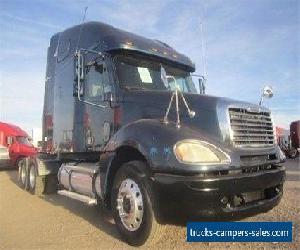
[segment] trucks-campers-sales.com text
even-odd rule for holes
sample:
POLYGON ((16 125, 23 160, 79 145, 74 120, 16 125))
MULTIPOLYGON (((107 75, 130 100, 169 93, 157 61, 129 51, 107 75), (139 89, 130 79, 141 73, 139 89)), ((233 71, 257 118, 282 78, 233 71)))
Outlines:
POLYGON ((198 230, 190 229, 189 233, 191 237, 232 237, 233 241, 236 237, 271 237, 288 237, 289 235, 289 231, 285 230, 256 230, 250 230, 252 231, 246 230, 238 230, 240 231, 234 230, 217 230, 219 231, 208 230, 206 227, 205 229, 200 231, 198 230))

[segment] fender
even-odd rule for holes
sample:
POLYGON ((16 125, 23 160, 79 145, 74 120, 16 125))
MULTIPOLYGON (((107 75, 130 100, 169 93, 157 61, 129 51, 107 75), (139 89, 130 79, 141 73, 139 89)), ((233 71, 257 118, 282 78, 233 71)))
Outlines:
POLYGON ((171 166, 176 162, 168 163, 171 160, 176 160, 173 154, 173 148, 176 142, 179 140, 185 139, 187 135, 181 132, 185 129, 181 128, 179 133, 174 123, 164 124, 159 119, 141 119, 128 124, 121 128, 109 141, 104 149, 104 153, 103 157, 105 157, 105 153, 111 154, 116 152, 121 147, 127 146, 135 149, 142 154, 147 161, 152 171, 162 171, 166 170, 170 171, 171 166))
MULTIPOLYGON (((110 177, 112 170, 112 163, 117 154, 119 149, 126 147, 135 150, 145 158, 149 166, 152 173, 168 173, 172 172, 174 173, 179 169, 186 172, 193 168, 190 167, 182 166, 183 164, 178 162, 173 152, 174 145, 180 140, 194 138, 192 139, 197 139, 209 141, 208 138, 203 137, 203 134, 197 130, 187 127, 183 125, 181 128, 177 128, 175 123, 171 122, 164 124, 160 119, 141 119, 124 126, 112 136, 104 149, 104 151, 100 158, 100 166, 101 189, 104 197, 107 197, 109 190, 110 181, 110 177)), ((195 169, 199 167, 195 165, 195 169)))
MULTIPOLYGON (((115 169, 113 169, 112 164, 119 150, 126 148, 134 150, 146 160, 150 168, 150 172, 154 172, 158 171, 163 172, 169 172, 172 168, 172 163, 168 164, 168 160, 173 154, 173 141, 177 139, 169 133, 171 132, 170 126, 164 125, 161 121, 154 119, 139 119, 120 128, 111 138, 104 149, 104 151, 100 157, 100 180, 102 193, 105 201, 109 195, 111 182, 111 178, 115 173, 115 169)), ((176 160, 174 156, 174 160, 176 160)))

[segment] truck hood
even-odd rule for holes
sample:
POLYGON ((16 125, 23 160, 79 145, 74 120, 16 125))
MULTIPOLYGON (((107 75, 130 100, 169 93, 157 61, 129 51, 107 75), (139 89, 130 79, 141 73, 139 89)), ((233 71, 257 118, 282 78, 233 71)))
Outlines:
MULTIPOLYGON (((181 126, 187 126, 200 132, 205 136, 221 144, 230 144, 230 124, 228 112, 228 109, 232 107, 249 109, 262 112, 269 112, 269 110, 264 107, 249 103, 222 97, 217 97, 208 95, 190 94, 185 93, 184 96, 191 110, 195 111, 196 114, 194 118, 190 118, 183 102, 181 98, 179 98, 179 105, 181 126)), ((124 114, 127 122, 133 121, 138 118, 143 119, 163 119, 170 101, 172 93, 168 92, 154 91, 126 91, 123 96, 124 105, 129 109, 124 114)), ((175 97, 168 117, 170 122, 176 122, 175 101, 175 97)))

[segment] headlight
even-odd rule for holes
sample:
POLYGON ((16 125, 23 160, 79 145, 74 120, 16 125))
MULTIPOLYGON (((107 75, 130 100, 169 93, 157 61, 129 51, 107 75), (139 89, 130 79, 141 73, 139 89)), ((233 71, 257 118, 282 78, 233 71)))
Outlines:
POLYGON ((177 159, 181 162, 193 164, 226 164, 230 163, 230 157, 225 153, 215 146, 209 143, 203 141, 193 140, 182 140, 182 141, 177 142, 174 148, 174 153, 177 159))

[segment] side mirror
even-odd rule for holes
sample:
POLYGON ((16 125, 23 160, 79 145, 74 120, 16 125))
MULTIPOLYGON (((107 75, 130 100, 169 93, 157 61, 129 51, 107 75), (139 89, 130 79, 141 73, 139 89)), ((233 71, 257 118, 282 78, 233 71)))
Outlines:
MULTIPOLYGON (((200 94, 205 94, 206 86, 206 80, 205 76, 196 74, 192 74, 190 75, 192 78, 192 80, 195 86, 196 81, 198 81, 199 93, 200 94)), ((196 89, 196 86, 195 87, 196 89)))
POLYGON ((168 89, 176 89, 180 90, 179 85, 178 87, 177 81, 175 77, 171 75, 167 75, 165 70, 162 65, 161 68, 161 79, 163 82, 167 90, 168 89), (169 80, 172 80, 174 82, 174 86, 170 85, 169 80))
POLYGON ((73 96, 78 97, 79 101, 81 96, 82 98, 84 94, 84 84, 85 74, 84 59, 84 55, 80 52, 82 51, 78 51, 75 56, 75 78, 73 88, 73 96))
POLYGON ((8 136, 7 139, 7 145, 12 145, 13 143, 13 138, 10 136, 8 136))
POLYGON ((161 74, 161 79, 163 82, 166 88, 169 89, 169 85, 167 75, 165 70, 161 64, 160 72, 161 74))
POLYGON ((273 90, 271 86, 266 85, 263 90, 263 96, 267 98, 272 98, 273 96, 273 90))
POLYGON ((203 76, 198 79, 199 87, 199 94, 205 94, 205 79, 203 76))
POLYGON ((273 90, 271 86, 267 85, 264 87, 262 94, 261 93, 261 97, 260 100, 259 105, 262 105, 263 99, 266 98, 272 98, 273 96, 273 90))

